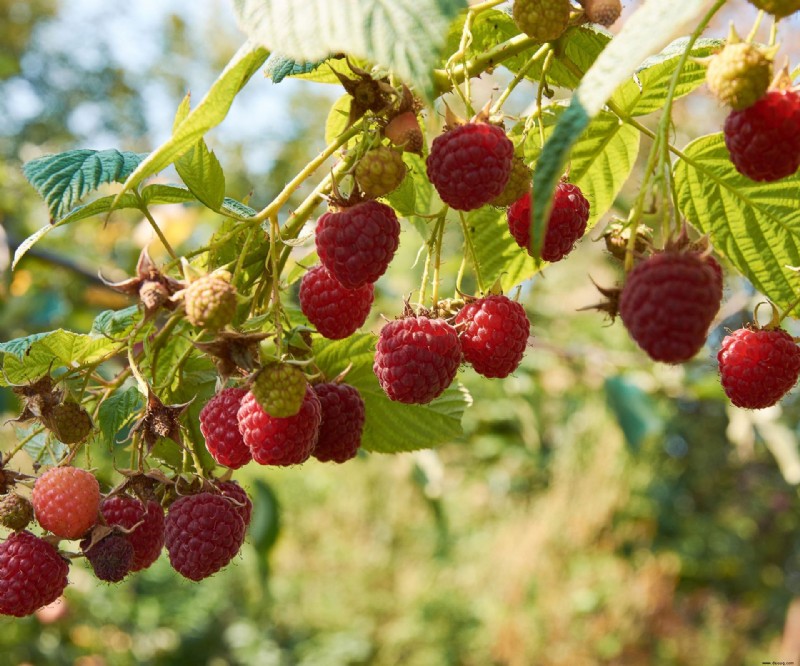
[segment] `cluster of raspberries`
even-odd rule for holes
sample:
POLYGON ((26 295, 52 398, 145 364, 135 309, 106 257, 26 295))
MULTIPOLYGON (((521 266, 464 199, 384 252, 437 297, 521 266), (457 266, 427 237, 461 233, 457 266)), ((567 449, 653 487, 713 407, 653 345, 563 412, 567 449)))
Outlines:
POLYGON ((207 482, 202 491, 180 496, 169 504, 166 514, 155 494, 143 498, 122 492, 113 492, 104 497, 96 478, 89 471, 69 466, 49 469, 36 480, 30 500, 11 489, 0 497, 0 524, 13 531, 0 545, 0 614, 23 617, 58 599, 68 584, 69 560, 54 544, 61 540, 79 540, 80 550, 99 579, 108 582, 119 582, 131 573, 147 569, 157 560, 165 545, 172 567, 187 579, 198 581, 211 575, 227 565, 240 550, 251 518, 252 503, 244 489, 233 481, 207 482), (43 539, 27 529, 33 517, 48 535, 43 539))

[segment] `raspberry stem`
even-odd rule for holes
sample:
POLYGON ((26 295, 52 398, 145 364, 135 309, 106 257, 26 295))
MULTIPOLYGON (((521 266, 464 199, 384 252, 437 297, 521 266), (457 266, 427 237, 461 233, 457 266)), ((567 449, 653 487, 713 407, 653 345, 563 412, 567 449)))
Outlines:
POLYGON ((459 211, 459 216, 463 233, 465 240, 465 248, 471 259, 475 273, 476 280, 479 292, 482 294, 484 293, 484 285, 480 271, 479 264, 466 219, 463 212, 459 211))
POLYGON ((510 95, 520 82, 525 78, 527 73, 535 63, 549 52, 552 52, 552 45, 549 43, 545 43, 538 49, 520 69, 516 75, 508 85, 498 99, 490 109, 490 115, 496 114, 500 111, 510 95))
POLYGON ((280 241, 280 233, 277 215, 275 215, 270 218, 270 262, 272 289, 272 307, 274 320, 275 332, 276 353, 279 358, 282 356, 282 328, 281 317, 280 280, 280 272, 277 246, 280 241))
POLYGON ((173 260, 177 261, 178 259, 177 255, 164 235, 163 232, 152 216, 147 206, 138 189, 134 189, 133 192, 139 205, 139 209, 148 221, 161 242, 173 260))

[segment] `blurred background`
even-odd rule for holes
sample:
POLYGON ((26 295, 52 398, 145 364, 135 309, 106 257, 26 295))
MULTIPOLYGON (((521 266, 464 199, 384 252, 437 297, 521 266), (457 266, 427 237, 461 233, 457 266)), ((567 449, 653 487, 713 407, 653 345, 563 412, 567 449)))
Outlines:
MULTIPOLYGON (((756 413, 731 409, 717 383, 715 354, 724 332, 750 320, 759 297, 744 280, 728 275, 725 309, 705 351, 684 367, 653 365, 633 346, 620 322, 611 325, 598 313, 576 311, 599 300, 589 278, 609 286, 621 275, 599 241, 602 222, 566 262, 549 267, 521 292, 536 339, 518 373, 504 381, 487 381, 465 370, 458 377, 473 394, 462 437, 437 449, 395 456, 364 455, 342 467, 310 463, 293 470, 245 469, 235 475, 254 496, 257 516, 248 543, 234 564, 200 585, 180 579, 163 557, 153 568, 116 586, 99 583, 79 561, 72 568, 66 602, 24 620, 0 618, 0 666, 24 664, 270 666, 444 665, 755 664, 779 659, 787 609, 800 592, 800 458, 796 442, 800 404, 795 391, 778 407, 756 413)), ((131 273, 141 248, 149 244, 156 260, 164 256, 145 222, 129 212, 117 212, 104 230, 98 217, 55 231, 33 249, 12 274, 8 261, 18 243, 47 222, 47 209, 21 175, 20 164, 43 154, 80 148, 150 151, 169 135, 176 106, 188 90, 198 101, 242 41, 227 0, 145 0, 125 4, 86 0, 0 0, 0 341, 61 327, 86 333, 98 311, 132 304, 97 280, 98 269, 110 278, 131 273)), ((263 206, 324 144, 324 119, 342 87, 289 80, 277 86, 258 74, 238 97, 227 120, 206 138, 225 168, 229 196, 263 206)), ((399 254, 376 292, 372 330, 401 309, 401 298, 418 286, 420 238, 405 228, 399 254)), ((201 244, 222 221, 199 207, 162 206, 152 211, 178 252, 201 244)), ((725 112, 701 89, 676 106, 676 145, 721 128, 725 112)), ((729 19, 746 35, 756 14, 744 0, 732 0, 708 34, 725 37, 729 19)), ((793 18, 780 29, 785 52, 798 64, 798 20, 793 18)), ((535 87, 522 84, 509 101, 509 112, 518 114, 535 99, 535 87)), ((487 98, 511 78, 500 69, 476 89, 487 98)), ((12 418, 18 406, 11 391, 0 388, 0 419, 12 418)), ((617 202, 622 211, 640 182, 641 163, 617 202)), ((0 427, 0 449, 12 447, 19 435, 11 423, 0 427)), ((458 259, 444 266, 445 291, 452 288, 458 259)))

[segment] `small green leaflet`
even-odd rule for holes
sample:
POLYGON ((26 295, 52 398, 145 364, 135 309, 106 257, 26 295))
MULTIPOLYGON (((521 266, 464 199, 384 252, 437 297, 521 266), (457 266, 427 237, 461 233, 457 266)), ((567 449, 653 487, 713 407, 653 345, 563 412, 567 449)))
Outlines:
POLYGON ((241 29, 254 41, 300 62, 313 62, 339 52, 346 52, 392 70, 425 97, 432 98, 433 90, 432 71, 439 59, 439 52, 451 21, 468 4, 464 0, 320 0, 234 0, 234 8, 241 29))
POLYGON ((114 182, 123 182, 147 156, 146 154, 123 152, 113 149, 100 151, 84 149, 40 157, 23 165, 23 173, 47 204, 54 222, 66 214, 80 200, 103 184, 114 182))
POLYGON ((708 235, 715 250, 724 256, 764 294, 783 310, 794 305, 794 315, 800 313, 795 302, 800 294, 800 274, 788 268, 800 266, 800 209, 797 204, 797 194, 800 189, 800 173, 772 183, 756 183, 738 173, 732 164, 722 134, 720 133, 699 138, 688 145, 674 168, 675 181, 680 209, 689 222, 708 235))
POLYGON ((112 448, 121 442, 120 432, 143 407, 145 402, 144 398, 136 386, 132 386, 116 392, 101 404, 98 411, 98 425, 106 446, 112 448))
POLYGON ((198 200, 212 210, 219 210, 225 197, 225 178, 223 170, 215 154, 209 150, 204 140, 200 140, 190 150, 175 161, 175 167, 179 175, 188 188, 198 200))
POLYGON ((298 62, 295 60, 272 52, 266 62, 264 72, 267 77, 271 78, 274 83, 279 83, 289 76, 296 76, 302 74, 307 74, 315 70, 321 65, 327 61, 327 58, 313 62, 298 62))
POLYGON ((385 453, 391 453, 429 448, 454 439, 462 433, 461 420, 464 410, 472 400, 466 390, 455 383, 438 398, 427 405, 410 405, 394 402, 388 399, 380 387, 372 369, 376 337, 368 334, 357 334, 344 340, 315 342, 314 346, 316 365, 331 379, 353 364, 344 381, 356 387, 365 401, 366 420, 361 446, 366 450, 385 453))

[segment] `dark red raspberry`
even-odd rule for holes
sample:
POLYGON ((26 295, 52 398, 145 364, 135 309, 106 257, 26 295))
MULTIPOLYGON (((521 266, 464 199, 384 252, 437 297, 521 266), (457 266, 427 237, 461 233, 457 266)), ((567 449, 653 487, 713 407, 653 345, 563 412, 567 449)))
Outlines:
POLYGON ((251 521, 252 511, 253 507, 252 502, 244 489, 236 481, 227 481, 216 484, 218 488, 224 496, 231 498, 235 501, 234 505, 247 528, 251 521))
POLYGON ((313 453, 314 457, 323 462, 331 461, 341 463, 355 457, 360 446, 365 419, 365 407, 363 399, 356 388, 346 384, 322 383, 312 387, 320 400, 322 415, 319 439, 313 453))
MULTIPOLYGON (((571 252, 576 242, 583 236, 588 222, 590 205, 577 185, 561 182, 556 187, 553 204, 541 253, 542 259, 549 262, 559 261, 571 252)), ((509 229, 518 245, 530 253, 531 195, 527 192, 524 196, 510 206, 507 213, 509 229)))
POLYGON ((468 123, 449 130, 434 139, 426 162, 428 178, 434 186, 442 200, 454 209, 465 211, 473 210, 485 205, 503 192, 511 172, 514 147, 501 128, 487 123, 468 123))
POLYGON ((797 382, 800 375, 800 350, 790 334, 781 329, 757 329, 741 328, 725 337, 717 357, 723 389, 735 406, 750 409, 762 409, 776 404, 797 382))
POLYGON ((90 538, 85 538, 81 543, 81 547, 94 572, 98 579, 108 582, 120 582, 131 570, 134 559, 134 548, 125 535, 112 533, 98 541, 93 546, 89 547, 91 542, 90 538))
POLYGON ((321 262, 338 282, 348 289, 354 289, 376 281, 384 274, 399 244, 400 225, 393 209, 382 203, 372 200, 341 209, 337 212, 329 211, 319 218, 316 230, 316 248, 321 262))
POLYGON ((165 524, 164 513, 160 505, 155 500, 149 500, 146 504, 136 498, 125 495, 113 495, 102 502, 100 510, 108 526, 119 526, 128 530, 137 526, 125 536, 133 546, 134 557, 131 570, 136 571, 145 569, 152 565, 159 557, 165 540, 165 524))
POLYGON ((374 296, 374 286, 370 283, 355 289, 347 289, 336 280, 325 267, 320 265, 312 268, 305 274, 301 282, 299 297, 302 312, 321 335, 326 338, 336 340, 348 337, 364 324, 369 314, 374 296))
POLYGON ((212 397, 201 410, 199 417, 201 431, 205 439, 207 448, 215 461, 222 465, 235 469, 239 468, 251 460, 251 454, 249 449, 244 443, 238 429, 237 413, 243 398, 248 390, 240 388, 225 388, 212 397))
POLYGON ((418 316, 391 321, 382 328, 377 345, 373 368, 381 386, 390 399, 403 403, 424 404, 436 398, 452 383, 462 359, 462 352, 457 333, 451 325, 442 320, 418 316))
POLYGON ((199 581, 215 573, 228 564, 239 551, 244 541, 245 525, 238 508, 224 496, 207 491, 194 495, 182 497, 170 506, 166 519, 166 546, 172 567, 179 573, 190 580, 199 581))
POLYGON ((12 533, 4 542, 0 543, 0 614, 21 617, 29 615, 38 609, 53 602, 61 595, 67 584, 68 564, 51 544, 35 536, 28 531, 12 533))
POLYGON ((523 356, 530 330, 530 323, 522 305, 502 295, 492 295, 467 303, 456 316, 456 327, 460 332, 461 344, 465 361, 471 364, 476 372, 486 377, 495 378, 506 377, 517 369, 523 356))
POLYGON ((724 138, 733 164, 739 172, 754 181, 772 182, 794 174, 800 166, 800 92, 772 90, 751 106, 742 110, 731 112, 724 123, 724 138))
POLYGON ((239 428, 245 442, 251 450, 253 458, 258 464, 286 466, 302 463, 309 458, 317 442, 321 417, 321 408, 318 398, 311 388, 307 387, 300 411, 292 417, 282 418, 272 417, 263 410, 251 392, 244 397, 238 413, 239 428))
POLYGON ((631 336, 653 360, 676 364, 689 360, 701 349, 707 337, 708 329, 719 309, 722 295, 722 287, 718 273, 708 259, 698 252, 665 251, 653 255, 635 266, 627 278, 620 296, 619 313, 631 336))
POLYGON ((57 467, 47 471, 36 481, 32 495, 32 500, 36 519, 43 528, 62 538, 75 539, 83 536, 96 522, 101 498, 98 482, 90 472, 76 467, 57 467))

